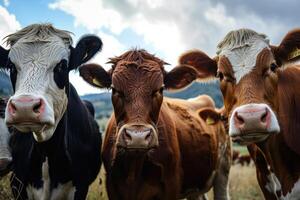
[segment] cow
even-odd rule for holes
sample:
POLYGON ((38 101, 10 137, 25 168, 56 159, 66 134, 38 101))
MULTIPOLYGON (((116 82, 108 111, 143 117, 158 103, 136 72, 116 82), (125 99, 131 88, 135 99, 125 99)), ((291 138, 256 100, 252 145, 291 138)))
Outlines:
POLYGON ((9 127, 13 127, 14 131, 10 142, 13 160, 12 167, 13 174, 11 184, 13 194, 15 198, 26 199, 85 199, 89 186, 97 176, 101 165, 101 135, 95 120, 81 100, 74 87, 69 82, 68 73, 87 61, 102 48, 102 40, 96 36, 88 35, 81 38, 75 47, 72 47, 72 40, 70 32, 58 29, 50 24, 32 24, 10 35, 5 38, 11 49, 7 50, 0 48, 0 66, 9 71, 14 93, 8 100, 5 113, 5 122, 9 127))
POLYGON ((229 32, 218 45, 217 56, 212 59, 203 52, 198 50, 194 50, 183 53, 180 58, 180 64, 184 64, 195 67, 202 77, 198 78, 203 81, 210 79, 219 79, 220 83, 220 88, 223 95, 225 107, 225 115, 228 119, 229 129, 229 134, 235 142, 246 145, 255 164, 257 169, 257 176, 260 186, 266 199, 299 199, 300 193, 300 106, 299 102, 300 98, 300 92, 297 87, 300 83, 300 68, 297 64, 300 53, 300 29, 295 29, 287 33, 286 35, 278 46, 270 45, 267 36, 248 29, 240 29, 229 32))
POLYGON ((240 155, 240 152, 236 150, 233 150, 232 153, 232 163, 235 164, 237 162, 240 155))
POLYGON ((11 163, 12 162, 12 158, 9 146, 9 132, 8 128, 5 123, 4 120, 5 113, 6 101, 4 98, 0 98, 0 177, 5 175, 9 172, 11 163))
POLYGON ((228 176, 231 163, 231 145, 229 137, 226 133, 222 122, 215 120, 214 114, 210 110, 214 111, 214 101, 207 96, 195 98, 194 100, 182 100, 163 97, 163 89, 174 90, 185 87, 197 78, 197 71, 192 67, 181 65, 166 73, 164 67, 164 61, 142 49, 133 49, 109 60, 113 67, 108 71, 104 70, 99 64, 86 64, 80 67, 80 74, 86 82, 99 88, 111 88, 111 95, 114 111, 109 120, 106 131, 102 149, 102 158, 106 173, 106 183, 109 199, 138 200, 161 199, 172 200, 186 197, 190 199, 199 198, 214 185, 215 199, 228 199, 228 176), (206 116, 206 120, 202 119, 201 115, 206 116))
POLYGON ((249 166, 251 161, 251 159, 250 155, 240 155, 237 159, 237 163, 241 165, 242 166, 247 165, 245 166, 249 166))

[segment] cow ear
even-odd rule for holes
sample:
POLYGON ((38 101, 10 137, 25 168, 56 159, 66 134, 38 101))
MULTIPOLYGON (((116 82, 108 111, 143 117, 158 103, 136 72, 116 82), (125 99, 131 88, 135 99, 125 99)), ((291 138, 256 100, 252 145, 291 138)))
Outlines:
POLYGON ((271 46, 271 48, 274 54, 276 60, 279 65, 283 64, 283 63, 296 60, 300 58, 300 29, 295 29, 287 33, 281 42, 279 46, 271 46))
POLYGON ((189 65, 195 68, 198 72, 198 77, 197 77, 201 82, 201 80, 204 81, 207 79, 211 79, 216 77, 215 76, 217 72, 217 61, 214 59, 212 59, 207 55, 203 52, 198 50, 190 50, 192 51, 188 51, 180 56, 179 60, 179 64, 189 65))
POLYGON ((71 54, 69 64, 69 70, 76 69, 77 67, 91 59, 98 51, 101 51, 102 47, 102 42, 100 38, 96 36, 92 35, 87 35, 89 36, 85 36, 80 39, 75 48, 71 47, 71 54))
POLYGON ((221 119, 221 117, 220 113, 219 113, 213 109, 211 108, 203 108, 198 111, 199 116, 205 121, 207 125, 214 125, 218 123, 221 119))
POLYGON ((110 88, 112 82, 110 73, 109 73, 99 65, 95 64, 86 64, 84 65, 83 65, 79 68, 80 76, 87 82, 91 85, 100 88, 110 88))
POLYGON ((1 45, 0 48, 0 69, 3 68, 5 68, 7 63, 8 59, 9 50, 4 49, 1 45))
POLYGON ((176 67, 165 75, 164 80, 164 84, 166 89, 175 90, 183 88, 187 86, 197 79, 197 71, 193 67, 185 65, 181 65, 176 67))

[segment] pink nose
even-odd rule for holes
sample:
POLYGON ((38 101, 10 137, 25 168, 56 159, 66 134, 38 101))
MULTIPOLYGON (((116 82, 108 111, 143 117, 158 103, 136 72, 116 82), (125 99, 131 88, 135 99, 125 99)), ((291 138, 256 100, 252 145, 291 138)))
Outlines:
POLYGON ((127 148, 144 149, 152 147, 154 144, 154 134, 153 130, 147 127, 139 126, 132 126, 124 129, 122 133, 121 140, 123 140, 122 143, 124 143, 127 148))
POLYGON ((7 111, 8 117, 9 118, 8 123, 11 121, 12 122, 17 122, 30 121, 35 122, 39 121, 39 117, 43 114, 45 106, 43 99, 30 96, 19 96, 21 97, 11 99, 8 103, 7 107, 7 111))
POLYGON ((252 107, 248 106, 250 107, 244 107, 237 109, 236 110, 234 114, 234 123, 236 128, 242 131, 248 132, 257 131, 265 131, 269 128, 270 124, 270 110, 266 107, 262 106, 256 107, 252 107))

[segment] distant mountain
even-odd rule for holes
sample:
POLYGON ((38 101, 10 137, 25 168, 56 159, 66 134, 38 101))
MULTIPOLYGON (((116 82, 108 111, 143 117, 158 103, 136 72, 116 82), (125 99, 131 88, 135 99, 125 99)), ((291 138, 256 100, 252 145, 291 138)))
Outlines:
POLYGON ((12 88, 9 76, 3 71, 0 70, 0 96, 7 96, 11 95, 13 91, 12 92, 12 88))
POLYGON ((219 84, 218 82, 206 83, 202 83, 196 82, 192 84, 189 87, 177 92, 170 92, 166 91, 165 94, 166 96, 176 98, 187 99, 195 97, 199 95, 206 94, 210 96, 214 99, 215 102, 217 107, 222 107, 223 105, 223 101, 221 92, 219 88, 219 84))
MULTIPOLYGON (((185 99, 192 98, 202 94, 206 94, 212 97, 213 98, 215 102, 217 107, 222 107, 223 104, 222 95, 219 89, 219 84, 218 82, 206 83, 201 83, 195 82, 190 86, 186 88, 183 90, 176 92, 171 92, 165 91, 164 95, 169 97, 185 99)), ((82 96, 80 97, 83 99, 91 101, 95 107, 96 112, 96 116, 97 118, 106 117, 110 115, 112 111, 111 97, 111 93, 109 92, 102 92, 104 93, 94 94, 90 94, 82 96)))

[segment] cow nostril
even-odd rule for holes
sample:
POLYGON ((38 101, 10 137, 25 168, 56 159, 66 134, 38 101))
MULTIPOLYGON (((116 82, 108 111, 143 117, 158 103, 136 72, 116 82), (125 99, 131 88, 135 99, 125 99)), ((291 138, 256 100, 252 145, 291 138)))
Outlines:
POLYGON ((239 117, 238 113, 236 113, 235 116, 237 120, 240 124, 244 124, 244 120, 240 115, 239 117))
POLYGON ((39 113, 40 111, 40 109, 42 105, 42 101, 40 100, 39 102, 34 105, 33 110, 35 113, 39 113))
POLYGON ((267 108, 261 117, 261 122, 264 122, 262 123, 266 122, 268 113, 268 112, 267 108))
POLYGON ((149 131, 146 133, 145 140, 150 140, 151 135, 151 131, 149 131))
POLYGON ((130 134, 125 130, 124 134, 124 138, 127 140, 132 140, 132 138, 130 134))
POLYGON ((17 111, 17 109, 14 103, 12 102, 11 101, 10 106, 12 111, 17 111))

